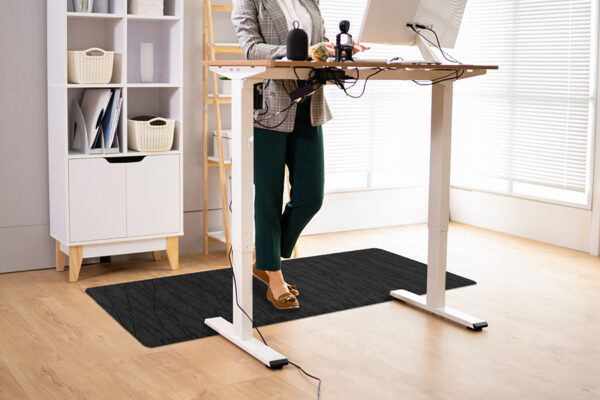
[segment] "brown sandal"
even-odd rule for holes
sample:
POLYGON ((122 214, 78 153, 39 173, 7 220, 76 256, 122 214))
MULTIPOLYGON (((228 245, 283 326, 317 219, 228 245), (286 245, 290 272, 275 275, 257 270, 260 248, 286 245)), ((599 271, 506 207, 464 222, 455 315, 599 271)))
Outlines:
POLYGON ((273 305, 278 309, 292 309, 299 308, 299 303, 296 297, 292 293, 288 292, 284 293, 277 298, 276 300, 268 287, 267 294, 267 299, 272 302, 273 305))
MULTIPOLYGON (((256 269, 256 263, 254 263, 253 266, 253 274, 260 280, 268 286, 269 284, 269 280, 268 275, 265 271, 256 269)), ((292 294, 296 296, 300 295, 299 294, 298 290, 296 289, 296 285, 291 285, 287 284, 288 291, 292 294)))

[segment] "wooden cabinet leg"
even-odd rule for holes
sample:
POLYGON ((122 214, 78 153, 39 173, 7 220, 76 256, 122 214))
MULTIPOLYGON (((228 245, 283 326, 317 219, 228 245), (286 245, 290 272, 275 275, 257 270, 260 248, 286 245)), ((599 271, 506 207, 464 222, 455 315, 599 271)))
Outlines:
POLYGON ((56 269, 59 273, 60 272, 64 271, 64 267, 66 262, 67 255, 63 252, 62 251, 60 247, 60 243, 57 239, 56 242, 56 269))
POLYGON ((83 258, 82 255, 83 255, 82 246, 70 246, 69 251, 69 279, 71 282, 75 282, 78 280, 79 274, 81 267, 83 258))
POLYGON ((169 262, 173 270, 179 269, 179 259, 178 240, 178 237, 167 237, 167 254, 169 262))
POLYGON ((153 257, 154 261, 161 261, 161 251, 153 251, 152 254, 153 252, 153 257))

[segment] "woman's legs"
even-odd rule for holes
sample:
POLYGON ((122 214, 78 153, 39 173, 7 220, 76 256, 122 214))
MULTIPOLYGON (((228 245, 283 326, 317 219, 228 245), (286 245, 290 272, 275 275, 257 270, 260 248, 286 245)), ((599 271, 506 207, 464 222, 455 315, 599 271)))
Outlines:
POLYGON ((295 128, 291 134, 256 128, 254 130, 254 167, 256 268, 267 271, 271 291, 275 298, 288 291, 281 270, 281 256, 289 258, 300 234, 306 225, 321 207, 323 199, 324 175, 324 162, 322 128, 310 126, 310 101, 298 106, 295 128), (281 215, 285 163, 290 169, 291 199, 286 205, 285 212, 281 215))
POLYGON ((276 271, 281 269, 281 217, 284 176, 285 172, 285 152, 287 140, 287 133, 268 130, 258 128, 254 128, 254 179, 255 191, 254 206, 256 261, 257 269, 268 271, 276 271))
POLYGON ((281 255, 285 258, 289 258, 302 231, 315 214, 319 211, 322 205, 324 194, 324 157, 322 128, 310 126, 309 102, 299 109, 299 115, 296 121, 295 129, 288 139, 286 151, 286 163, 289 169, 289 176, 291 189, 290 194, 290 201, 286 204, 281 223, 281 255))
POLYGON ((255 194, 254 205, 256 260, 256 269, 266 271, 269 278, 269 288, 275 299, 288 291, 281 270, 281 214, 283 199, 286 147, 289 133, 285 133, 257 128, 254 128, 254 176, 255 194))

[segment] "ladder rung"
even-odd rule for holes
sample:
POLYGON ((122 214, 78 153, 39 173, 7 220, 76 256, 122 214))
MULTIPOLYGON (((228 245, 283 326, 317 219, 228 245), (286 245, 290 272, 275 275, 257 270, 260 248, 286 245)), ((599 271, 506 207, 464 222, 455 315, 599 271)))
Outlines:
POLYGON ((209 239, 214 239, 212 240, 219 241, 225 243, 226 241, 225 231, 217 231, 215 232, 208 232, 208 235, 209 239))
MULTIPOLYGON (((208 160, 211 161, 218 163, 218 156, 208 156, 208 160)), ((224 160, 224 164, 227 165, 231 165, 231 161, 229 158, 228 160, 224 160)))
POLYGON ((215 42, 213 45, 216 47, 221 47, 225 46, 234 47, 240 47, 238 42, 215 42))
MULTIPOLYGON (((219 166, 219 162, 218 161, 210 160, 207 162, 207 166, 210 167, 217 167, 219 166)), ((231 163, 224 162, 224 165, 225 169, 231 169, 231 163)), ((211 158, 213 157, 208 157, 211 158)))
POLYGON ((214 50, 215 54, 243 54, 243 52, 240 46, 239 45, 221 44, 215 44, 214 46, 214 50))
POLYGON ((226 11, 231 12, 232 10, 232 5, 218 5, 212 4, 211 6, 211 10, 214 11, 226 11))
MULTIPOLYGON (((231 104, 232 100, 233 99, 229 96, 224 96, 220 95, 218 101, 219 104, 231 104)), ((207 103, 210 104, 215 104, 216 101, 212 95, 209 95, 207 99, 207 103)))

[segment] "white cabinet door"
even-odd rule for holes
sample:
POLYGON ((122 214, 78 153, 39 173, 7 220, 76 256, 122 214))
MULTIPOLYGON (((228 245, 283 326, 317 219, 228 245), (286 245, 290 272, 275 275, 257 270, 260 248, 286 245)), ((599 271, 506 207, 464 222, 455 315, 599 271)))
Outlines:
POLYGON ((180 170, 179 155, 159 155, 155 156, 147 156, 141 161, 127 164, 127 233, 128 237, 175 233, 180 231, 180 170))
POLYGON ((90 158, 69 160, 69 198, 70 220, 70 241, 73 242, 120 238, 126 237, 126 164, 110 164, 106 158, 90 158))

